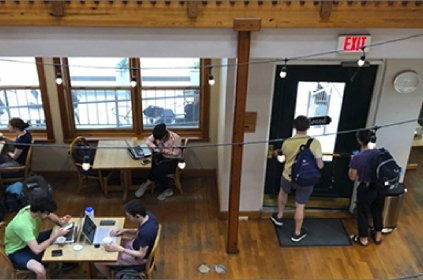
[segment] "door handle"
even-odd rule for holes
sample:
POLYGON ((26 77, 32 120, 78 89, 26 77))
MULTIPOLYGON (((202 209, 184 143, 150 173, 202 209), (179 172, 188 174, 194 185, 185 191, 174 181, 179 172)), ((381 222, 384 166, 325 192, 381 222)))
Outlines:
POLYGON ((274 145, 269 145, 268 148, 268 152, 267 157, 268 159, 272 159, 274 154, 274 145))

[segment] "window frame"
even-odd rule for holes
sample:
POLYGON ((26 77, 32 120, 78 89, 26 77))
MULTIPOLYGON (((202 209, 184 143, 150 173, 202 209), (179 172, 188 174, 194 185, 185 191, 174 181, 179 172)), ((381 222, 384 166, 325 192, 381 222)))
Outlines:
MULTIPOLYGON (((17 87, 9 86, 0 86, 0 89, 32 89, 36 88, 40 91, 42 103, 46 125, 46 129, 37 129, 35 130, 31 129, 31 124, 28 129, 31 133, 34 139, 38 141, 44 141, 50 143, 55 143, 52 119, 49 100, 47 89, 46 78, 43 59, 40 57, 34 57, 34 62, 36 67, 39 84, 39 87, 33 86, 15 86, 17 87)), ((7 137, 13 137, 15 136, 6 129, 0 129, 0 132, 4 133, 7 137)), ((19 117, 18 115, 13 117, 19 117)))
MULTIPOLYGON (((131 137, 137 137, 142 138, 151 135, 152 128, 144 129, 142 117, 137 118, 134 116, 142 116, 142 90, 140 62, 141 58, 129 58, 130 77, 136 77, 137 84, 134 88, 129 87, 130 91, 132 112, 132 128, 94 129, 76 129, 72 98, 72 88, 70 84, 70 77, 68 59, 67 57, 60 58, 56 57, 53 59, 55 74, 60 73, 63 79, 63 83, 57 86, 57 90, 61 115, 61 119, 64 139, 67 143, 78 136, 84 136, 93 139, 108 138, 131 137)), ((193 140, 205 141, 209 141, 209 115, 210 93, 210 87, 208 84, 208 77, 211 63, 211 59, 204 59, 200 58, 200 83, 199 87, 200 93, 200 105, 199 128, 192 129, 182 128, 169 128, 183 137, 188 137, 193 140)), ((90 89, 99 89, 105 87, 86 87, 90 89)), ((106 87, 109 89, 120 89, 123 87, 106 87)), ((144 87, 149 90, 152 87, 144 87)), ((80 89, 85 87, 76 86, 80 89)))

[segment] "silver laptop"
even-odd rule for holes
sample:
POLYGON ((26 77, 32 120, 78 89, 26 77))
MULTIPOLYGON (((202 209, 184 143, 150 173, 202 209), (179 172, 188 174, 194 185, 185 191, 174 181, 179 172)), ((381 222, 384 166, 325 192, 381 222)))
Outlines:
MULTIPOLYGON (((74 223, 71 223, 72 226, 67 234, 63 236, 66 238, 65 243, 74 243, 76 240, 78 230, 77 232, 77 230, 78 226, 74 223)), ((55 244, 58 243, 56 239, 53 243, 55 244)))
POLYGON ((114 242, 116 238, 116 237, 110 235, 110 232, 115 229, 117 229, 117 227, 113 226, 98 226, 93 222, 91 218, 87 217, 85 217, 81 232, 86 239, 87 239, 90 244, 101 244, 104 238, 107 237, 111 237, 114 242))
POLYGON ((131 146, 125 139, 126 146, 127 144, 127 149, 130 155, 133 159, 140 159, 151 156, 151 152, 147 145, 145 144, 138 145, 136 146, 131 146))

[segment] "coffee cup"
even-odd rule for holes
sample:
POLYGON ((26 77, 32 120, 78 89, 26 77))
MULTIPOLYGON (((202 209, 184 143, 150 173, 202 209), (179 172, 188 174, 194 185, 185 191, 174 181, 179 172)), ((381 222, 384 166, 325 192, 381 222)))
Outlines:
POLYGON ((104 237, 103 241, 102 239, 103 243, 104 244, 109 244, 113 242, 113 239, 112 238, 107 236, 108 237, 104 237))
POLYGON ((65 245, 66 239, 64 236, 60 236, 56 238, 56 243, 60 246, 61 246, 65 245))

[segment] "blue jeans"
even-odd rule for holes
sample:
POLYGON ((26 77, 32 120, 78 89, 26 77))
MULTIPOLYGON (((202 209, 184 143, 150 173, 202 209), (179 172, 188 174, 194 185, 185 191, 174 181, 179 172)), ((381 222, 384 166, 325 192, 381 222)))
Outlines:
MULTIPOLYGON (((43 256, 44 252, 38 253, 40 254, 36 254, 27 246, 9 255, 8 256, 11 261, 17 269, 27 269, 27 263, 32 259, 36 260, 40 262, 43 256)), ((52 231, 51 229, 40 233, 37 239, 37 243, 42 243, 50 237, 52 231)))

